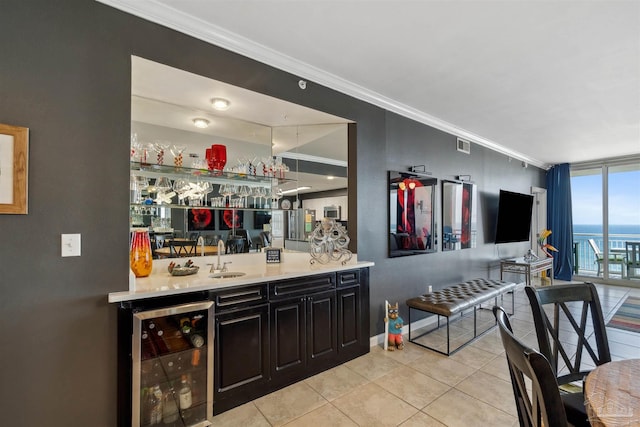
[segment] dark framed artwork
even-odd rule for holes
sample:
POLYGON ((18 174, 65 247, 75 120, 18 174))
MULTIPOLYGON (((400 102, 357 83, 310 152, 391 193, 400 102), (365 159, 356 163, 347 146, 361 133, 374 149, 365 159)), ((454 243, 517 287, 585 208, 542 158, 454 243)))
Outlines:
POLYGON ((233 229, 244 228, 244 211, 240 210, 232 209, 226 209, 218 212, 219 216, 219 230, 228 230, 233 229))
POLYGON ((436 205, 435 200, 437 184, 438 180, 428 175, 406 172, 388 171, 389 213, 389 257, 396 257, 431 253, 437 251, 435 231, 436 216, 434 210, 436 205))
POLYGON ((477 239, 477 192, 476 185, 469 182, 447 181, 442 181, 442 250, 447 251, 471 248, 475 248, 477 239))
POLYGON ((0 214, 28 214, 28 187, 27 183, 28 175, 28 138, 29 132, 28 128, 21 127, 3 124, 0 124, 0 214))
POLYGON ((210 209, 203 209, 193 208, 188 210, 188 231, 209 230, 215 230, 215 211, 210 209))

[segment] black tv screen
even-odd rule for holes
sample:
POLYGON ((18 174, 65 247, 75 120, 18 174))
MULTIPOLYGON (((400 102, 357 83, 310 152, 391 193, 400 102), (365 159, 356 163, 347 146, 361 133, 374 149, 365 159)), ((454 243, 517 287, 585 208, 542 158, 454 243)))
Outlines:
POLYGON ((495 243, 505 243, 529 241, 530 235, 531 220, 533 203, 533 196, 530 195, 500 190, 495 243))

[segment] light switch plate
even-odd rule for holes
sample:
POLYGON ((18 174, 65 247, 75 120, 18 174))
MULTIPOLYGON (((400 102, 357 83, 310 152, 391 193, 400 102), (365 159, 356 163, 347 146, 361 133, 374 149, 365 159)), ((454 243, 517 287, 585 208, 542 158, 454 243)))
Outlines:
POLYGON ((81 234, 61 234, 61 257, 81 256, 81 234))

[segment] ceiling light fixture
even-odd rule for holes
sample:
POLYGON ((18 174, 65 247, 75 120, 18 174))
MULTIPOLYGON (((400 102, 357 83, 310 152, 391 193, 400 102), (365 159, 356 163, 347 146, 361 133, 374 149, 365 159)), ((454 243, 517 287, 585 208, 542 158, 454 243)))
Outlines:
POLYGON ((226 110, 228 109, 230 105, 230 101, 226 99, 222 98, 213 98, 211 101, 212 107, 217 110, 222 111, 226 110))
POLYGON ((328 175, 327 178, 328 180, 332 180, 336 178, 335 177, 331 175, 328 175))
POLYGON ((199 128, 203 129, 208 127, 210 123, 209 120, 202 118, 194 118, 192 121, 197 128, 199 128))
POLYGON ((300 191, 301 190, 305 190, 313 188, 309 186, 302 186, 294 189, 286 190, 285 190, 280 193, 284 194, 288 194, 300 191))

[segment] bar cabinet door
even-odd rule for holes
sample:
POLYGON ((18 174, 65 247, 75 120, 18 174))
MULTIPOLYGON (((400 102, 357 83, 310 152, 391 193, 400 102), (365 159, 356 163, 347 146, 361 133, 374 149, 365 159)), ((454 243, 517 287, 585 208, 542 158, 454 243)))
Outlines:
POLYGON ((211 327, 214 313, 212 300, 174 306, 133 313, 132 370, 132 427, 143 427, 157 425, 170 427, 187 426, 209 426, 213 413, 213 353, 214 331, 211 327))

